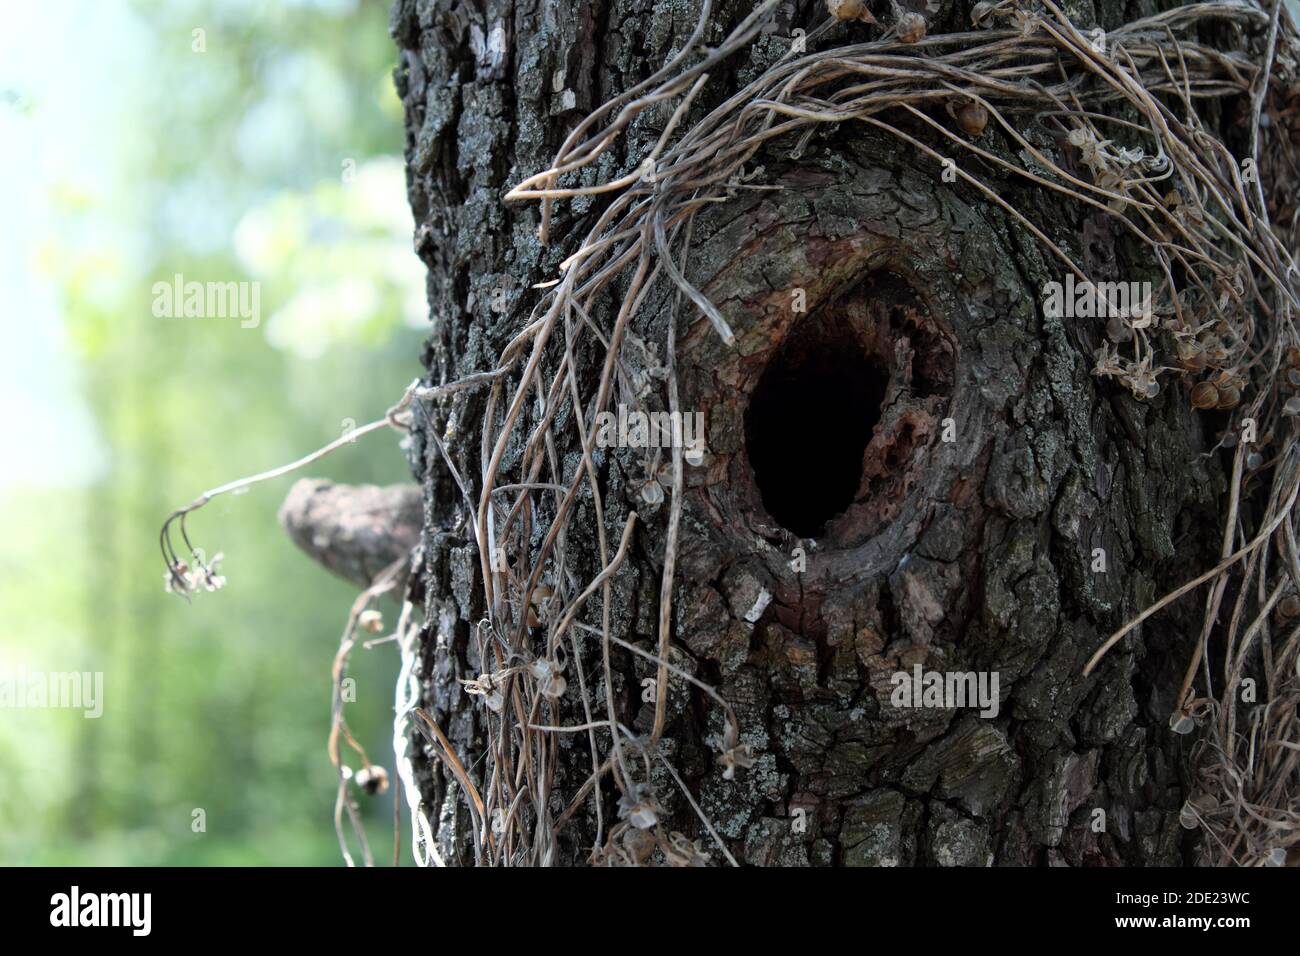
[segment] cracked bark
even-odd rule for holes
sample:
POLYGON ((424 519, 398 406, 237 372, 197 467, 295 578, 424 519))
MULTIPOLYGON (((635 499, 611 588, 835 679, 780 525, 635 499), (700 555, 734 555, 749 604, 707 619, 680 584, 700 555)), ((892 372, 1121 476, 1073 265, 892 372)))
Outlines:
MULTIPOLYGON (((726 782, 706 741, 722 722, 703 696, 674 683, 664 749, 739 859, 755 865, 1172 864, 1194 859, 1194 838, 1178 826, 1190 741, 1165 727, 1195 629, 1193 601, 1181 602, 1117 648, 1089 680, 1079 676, 1085 659, 1119 623, 1214 559, 1222 475, 1198 422, 1175 389, 1146 404, 1089 375, 1100 330, 1088 321, 1044 318, 1037 291, 1060 270, 1002 211, 866 126, 819 133, 798 160, 777 148, 762 154, 763 180, 782 192, 746 192, 697 220, 691 277, 729 317, 738 341, 727 350, 699 316, 678 326, 682 408, 706 412, 708 458, 688 474, 674 625, 674 663, 715 686, 736 708, 757 764, 726 782), (800 541, 769 515, 748 458, 745 412, 766 368, 819 326, 856 343, 888 378, 853 503, 804 549, 804 571, 790 565, 800 541), (891 708, 890 674, 923 670, 998 671, 1002 702, 993 720, 963 710, 891 708), (807 313, 791 312, 794 288, 806 290, 807 313), (1106 573, 1091 570, 1096 547, 1106 551, 1106 573), (1092 829, 1098 807, 1107 815, 1103 833, 1092 829)), ((698 1, 608 3, 398 0, 391 29, 403 55, 396 82, 406 107, 408 189, 417 224, 416 250, 428 267, 431 332, 423 358, 433 384, 489 369, 537 299, 529 285, 552 278, 599 206, 583 200, 557 205, 548 249, 537 244, 537 206, 502 204, 504 190, 538 168, 576 121, 610 95, 656 70, 692 30, 698 1)), ((472 771, 486 744, 481 714, 456 682, 480 673, 469 632, 484 615, 478 559, 453 480, 428 436, 435 428, 476 495, 483 399, 472 393, 443 402, 414 429, 411 457, 425 500, 423 673, 425 702, 472 771)), ((645 508, 635 456, 615 451, 599 460, 611 535, 634 506, 646 520, 614 585, 614 634, 653 647, 667 508, 645 508)), ((1077 251, 1097 278, 1148 278, 1154 267, 1119 240, 1108 220, 994 175, 1003 195, 1077 251)), ((711 78, 695 116, 758 73, 787 49, 792 25, 809 29, 825 15, 808 0, 781 9, 776 30, 711 78)), ((448 860, 467 861, 465 817, 455 783, 424 752, 419 779, 448 860)), ((628 726, 648 731, 654 709, 638 695, 651 663, 618 652, 613 692, 628 726)), ((606 179, 636 166, 667 114, 647 112, 598 171, 606 179)), ((560 796, 571 796, 590 771, 585 742, 563 739, 560 796)), ((586 861, 595 829, 584 808, 565 830, 561 864, 586 861)), ((1080 23, 1111 26, 1140 13, 1109 2, 1068 8, 1080 23)), ((701 827, 669 782, 658 789, 675 827, 696 836, 701 827)), ((596 555, 592 510, 579 508, 570 549, 596 555)), ((722 2, 705 39, 716 43, 751 7, 722 2)), ((969 3, 945 4, 930 32, 953 31, 968 22, 969 3)), ((662 343, 667 315, 662 300, 639 335, 662 343)), ((826 41, 875 35, 857 25, 826 41)), ((981 144, 1005 150, 991 132, 981 144)))

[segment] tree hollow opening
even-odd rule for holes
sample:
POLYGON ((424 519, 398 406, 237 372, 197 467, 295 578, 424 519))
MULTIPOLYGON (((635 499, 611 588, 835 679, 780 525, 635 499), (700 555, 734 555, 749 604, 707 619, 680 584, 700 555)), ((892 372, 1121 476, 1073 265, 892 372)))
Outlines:
POLYGON ((803 539, 823 535, 827 522, 853 504, 863 480, 864 454, 880 416, 889 373, 878 366, 853 330, 845 324, 831 330, 805 323, 788 337, 764 370, 752 394, 745 416, 745 437, 748 456, 764 507, 776 522, 803 539))

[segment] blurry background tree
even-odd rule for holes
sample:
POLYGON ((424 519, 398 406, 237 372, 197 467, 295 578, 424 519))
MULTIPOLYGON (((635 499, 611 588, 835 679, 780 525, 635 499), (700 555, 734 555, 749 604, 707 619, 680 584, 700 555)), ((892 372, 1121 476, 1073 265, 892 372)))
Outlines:
MULTIPOLYGON (((105 672, 104 714, 96 721, 71 710, 0 710, 0 863, 337 864, 331 817, 335 778, 325 753, 330 697, 329 665, 355 590, 302 559, 275 524, 287 480, 212 504, 192 524, 209 552, 224 551, 227 589, 186 604, 165 592, 154 529, 171 508, 224 481, 283 463, 380 414, 416 374, 425 311, 421 263, 413 255, 401 160, 401 113, 390 76, 395 60, 384 0, 221 0, 156 3, 79 1, 52 6, 5 3, 0 44, 0 283, 6 308, 0 389, 7 412, 0 486, 0 674, 26 669, 105 672), (244 329, 237 318, 155 318, 152 286, 179 273, 188 281, 260 282, 261 324, 244 329), (206 833, 191 830, 194 809, 206 811, 206 833)), ((358 699, 349 720, 372 753, 389 753, 395 654, 389 644, 353 657, 358 699)), ((393 438, 385 433, 339 453, 313 472, 352 482, 403 480, 409 473, 393 438)), ((382 859, 391 839, 391 802, 386 796, 367 806, 376 853, 382 859)))

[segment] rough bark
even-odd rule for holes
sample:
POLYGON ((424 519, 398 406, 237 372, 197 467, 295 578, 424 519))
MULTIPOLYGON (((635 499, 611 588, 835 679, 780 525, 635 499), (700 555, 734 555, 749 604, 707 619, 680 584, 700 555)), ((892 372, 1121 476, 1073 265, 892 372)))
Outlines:
MULTIPOLYGON (((735 705, 756 766, 723 781, 707 739, 722 723, 703 695, 675 690, 664 748, 737 857, 752 865, 1169 864, 1191 860, 1191 837, 1177 822, 1190 743, 1166 727, 1193 630, 1181 605, 1141 629, 1085 680, 1080 668, 1109 632, 1215 554, 1221 472, 1205 451, 1202 427, 1175 392, 1143 404, 1089 373, 1099 329, 1041 314, 1039 289, 1058 272, 1032 238, 989 202, 866 128, 847 126, 815 138, 798 160, 778 148, 763 154, 762 181, 783 191, 744 193, 697 221, 691 278, 736 321, 737 345, 727 350, 698 315, 678 328, 682 407, 706 412, 708 458, 689 474, 675 612, 674 659, 735 705), (858 350, 882 381, 883 400, 851 506, 810 544, 781 527, 754 478, 748 446, 772 424, 750 405, 768 367, 811 362, 818 344, 858 350), (993 720, 966 710, 891 708, 891 673, 922 669, 999 672, 1002 703, 993 720), (793 289, 806 291, 807 314, 791 311, 793 289), (1105 549, 1106 571, 1094 571, 1095 548, 1105 549)), ((539 168, 580 116, 659 67, 696 24, 699 2, 548 2, 399 0, 391 27, 403 56, 396 80, 406 108, 409 194, 417 225, 415 248, 428 267, 432 328, 423 360, 435 385, 491 368, 538 298, 530 285, 550 278, 600 206, 582 201, 557 205, 550 247, 538 244, 536 205, 502 203, 506 188, 539 168)), ((456 681, 480 674, 469 632, 484 615, 479 565, 459 491, 428 434, 434 428, 475 495, 484 400, 472 393, 443 402, 413 431, 412 461, 425 495, 423 675, 426 705, 471 769, 485 744, 481 716, 456 681)), ((599 461, 610 530, 635 507, 643 517, 632 558, 615 578, 614 631, 628 641, 653 645, 667 509, 647 508, 638 496, 638 461, 614 452, 599 461)), ((1116 236, 1110 221, 1010 181, 1001 193, 1079 255, 1097 278, 1145 277, 1151 268, 1116 236)), ((779 11, 776 30, 711 78, 694 115, 710 107, 785 51, 792 25, 810 29, 825 16, 821 4, 804 1, 779 11)), ((468 859, 458 787, 426 753, 419 778, 448 860, 468 859)), ((654 665, 619 653, 614 691, 627 725, 645 731, 653 709, 637 692, 654 665)), ((600 175, 634 169, 663 114, 640 121, 600 175)), ((566 828, 563 864, 587 861, 594 830, 582 813, 566 828)), ((1112 26, 1148 8, 1070 6, 1078 22, 1112 26)), ((590 771, 583 747, 564 742, 572 770, 557 786, 567 799, 590 771)), ((662 792, 675 829, 699 833, 692 812, 668 785, 662 792)), ((751 6, 720 3, 707 41, 716 42, 751 6)), ((970 4, 951 4, 930 20, 933 33, 967 24, 970 4)), ((590 509, 575 520, 576 550, 596 554, 590 509)), ((642 338, 664 341, 663 303, 642 338)), ((857 24, 826 40, 875 35, 857 24)))

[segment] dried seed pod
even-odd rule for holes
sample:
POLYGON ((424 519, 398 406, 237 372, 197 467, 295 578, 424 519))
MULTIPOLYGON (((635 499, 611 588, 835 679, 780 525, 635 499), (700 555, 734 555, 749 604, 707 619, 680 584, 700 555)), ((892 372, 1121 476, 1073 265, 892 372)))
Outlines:
POLYGON ((1300 617, 1300 598, 1293 594, 1282 597, 1277 606, 1277 613, 1279 618, 1284 621, 1292 621, 1300 617))
POLYGON ((659 505, 664 499, 664 494, 662 486, 657 480, 652 479, 644 482, 641 488, 641 496, 644 502, 649 505, 659 505))
POLYGON ((1282 411, 1283 415, 1291 417, 1300 415, 1300 396, 1292 396, 1284 405, 1282 411))
POLYGON ((1286 383, 1290 388, 1300 389, 1300 369, 1295 368, 1287 369, 1286 378, 1286 383))
POLYGON ((863 0, 826 0, 826 9, 831 16, 840 21, 860 20, 865 22, 874 24, 878 22, 867 8, 863 0))
POLYGON ((1134 336, 1133 328, 1119 316, 1112 316, 1107 322, 1106 329, 1108 338, 1114 343, 1119 344, 1131 341, 1134 336))
POLYGON ((1251 451, 1246 455, 1245 464, 1248 469, 1252 471, 1256 471, 1263 466, 1264 460, 1262 454, 1257 451, 1251 451))
POLYGON ((1191 395, 1191 404, 1193 408, 1204 410, 1217 407, 1220 399, 1219 391, 1212 383, 1203 381, 1192 388, 1191 395))
POLYGON ((973 102, 969 102, 958 108, 955 113, 955 118, 962 131, 974 138, 980 136, 986 127, 988 120, 988 113, 983 105, 973 102))
POLYGON ((563 664, 551 659, 541 658, 531 663, 528 668, 529 673, 537 680, 539 693, 548 698, 557 699, 563 696, 567 688, 567 680, 562 676, 563 664))
POLYGON ((388 788, 388 774, 383 766, 369 765, 357 771, 354 778, 359 788, 369 795, 376 795, 384 793, 388 788))
POLYGON ((1202 345, 1194 339, 1180 339, 1177 344, 1177 350, 1179 361, 1183 368, 1192 371, 1202 371, 1207 364, 1202 345))
POLYGON ((1288 364, 1294 368, 1300 366, 1300 347, 1294 346, 1289 346, 1286 352, 1288 364))
POLYGON ((361 628, 370 633, 379 633, 383 628, 383 617, 381 611, 374 609, 367 609, 358 617, 358 623, 361 628))
POLYGON ((1195 726, 1195 721, 1187 714, 1181 711, 1177 711, 1170 715, 1169 723, 1169 727, 1175 734, 1184 735, 1191 733, 1195 726))
POLYGON ((1219 399, 1216 407, 1221 410, 1228 410, 1236 407, 1239 403, 1241 398, 1239 389, 1233 386, 1227 386, 1219 390, 1219 399))
POLYGON ((897 27, 899 40, 909 44, 917 43, 926 36, 927 26, 924 17, 915 12, 907 12, 899 19, 897 27))
POLYGON ((623 834, 623 845, 635 863, 641 864, 647 861, 655 848, 656 842, 653 836, 646 830, 630 826, 623 834))
POLYGON ((993 26, 993 22, 991 16, 996 5, 988 0, 981 0, 972 8, 971 15, 971 21, 972 25, 978 28, 986 29, 993 26))
POLYGON ((553 594, 553 589, 548 586, 542 585, 534 589, 527 614, 527 627, 539 627, 542 622, 542 612, 547 602, 553 594))
POLYGON ((1180 812, 1180 824, 1186 829, 1196 829, 1202 816, 1212 812, 1218 808, 1218 801, 1212 794, 1202 793, 1195 797, 1186 800, 1180 812))

